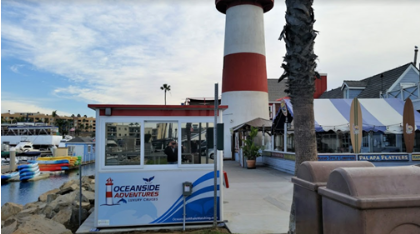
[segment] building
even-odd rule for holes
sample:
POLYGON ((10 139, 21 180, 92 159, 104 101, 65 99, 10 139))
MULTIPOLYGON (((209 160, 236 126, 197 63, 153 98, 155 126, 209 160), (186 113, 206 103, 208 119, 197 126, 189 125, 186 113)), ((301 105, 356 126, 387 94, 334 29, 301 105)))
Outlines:
POLYGON ((40 123, 44 123, 48 125, 58 125, 57 121, 65 121, 65 131, 68 131, 69 135, 90 135, 95 132, 96 128, 96 121, 94 117, 90 117, 77 115, 67 116, 58 116, 54 117, 49 114, 45 114, 38 112, 18 112, 14 113, 2 113, 1 118, 2 124, 11 124, 21 122, 40 123))
POLYGON ((420 82, 419 69, 412 63, 408 63, 387 71, 382 72, 370 77, 360 80, 344 80, 341 86, 323 93, 319 98, 326 99, 331 99, 344 98, 349 99, 356 98, 397 98, 405 101, 408 97, 412 100, 414 108, 415 109, 420 112, 420 82))

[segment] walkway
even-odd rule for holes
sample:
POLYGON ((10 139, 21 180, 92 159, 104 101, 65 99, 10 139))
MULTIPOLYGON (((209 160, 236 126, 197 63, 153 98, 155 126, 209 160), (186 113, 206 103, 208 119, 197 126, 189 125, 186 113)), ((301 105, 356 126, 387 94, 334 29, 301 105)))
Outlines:
POLYGON ((291 182, 292 175, 283 173, 271 168, 261 166, 256 169, 251 169, 241 168, 238 162, 234 161, 224 161, 224 169, 228 175, 230 188, 224 188, 224 215, 223 219, 228 221, 226 225, 232 233, 287 233, 288 229, 289 217, 293 193, 293 186, 291 182))

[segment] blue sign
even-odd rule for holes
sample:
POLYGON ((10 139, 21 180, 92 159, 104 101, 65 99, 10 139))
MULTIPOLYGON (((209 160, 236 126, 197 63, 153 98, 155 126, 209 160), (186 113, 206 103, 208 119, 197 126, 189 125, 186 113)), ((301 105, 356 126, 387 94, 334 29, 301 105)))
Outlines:
POLYGON ((356 156, 354 155, 318 155, 318 161, 354 161, 356 160, 356 156))
POLYGON ((358 158, 359 161, 409 161, 409 155, 407 154, 385 154, 369 155, 363 154, 365 155, 359 155, 358 158))

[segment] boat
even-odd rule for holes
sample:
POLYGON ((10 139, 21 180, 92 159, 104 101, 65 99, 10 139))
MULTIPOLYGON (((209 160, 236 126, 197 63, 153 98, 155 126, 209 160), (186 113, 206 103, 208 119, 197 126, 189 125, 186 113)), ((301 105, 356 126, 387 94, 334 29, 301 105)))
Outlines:
POLYGON ((10 152, 8 151, 2 151, 1 153, 1 157, 4 158, 8 158, 10 154, 10 152))
POLYGON ((15 177, 19 176, 19 172, 12 172, 10 173, 3 174, 2 173, 1 178, 2 181, 11 179, 15 177))
POLYGON ((50 126, 44 123, 19 123, 15 124, 1 124, 1 140, 2 144, 6 144, 13 147, 17 146, 20 142, 24 141, 28 141, 32 143, 33 147, 32 148, 51 154, 49 150, 52 146, 58 146, 60 142, 63 138, 58 131, 58 127, 54 126, 50 126))
POLYGON ((16 153, 18 154, 30 152, 36 152, 40 153, 40 150, 38 149, 34 149, 33 144, 31 141, 27 140, 21 140, 15 147, 16 153))
MULTIPOLYGON (((10 158, 1 158, 1 165, 10 165, 10 158)), ((16 166, 19 162, 19 159, 17 158, 15 158, 15 160, 16 166)))

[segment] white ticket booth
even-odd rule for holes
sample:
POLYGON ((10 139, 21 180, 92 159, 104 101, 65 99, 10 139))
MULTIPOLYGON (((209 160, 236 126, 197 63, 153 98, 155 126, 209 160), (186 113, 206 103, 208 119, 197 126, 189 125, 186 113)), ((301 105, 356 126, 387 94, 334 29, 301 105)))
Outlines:
MULTIPOLYGON (((214 152, 213 148, 214 106, 174 105, 128 105, 106 104, 91 104, 87 106, 96 111, 96 121, 95 224, 96 228, 131 226, 136 226, 183 223, 183 182, 192 182, 192 194, 186 197, 186 223, 198 223, 213 222, 214 216, 214 152)), ((223 154, 219 150, 217 164, 217 221, 223 220, 223 193, 219 186, 223 184, 223 176, 219 176, 223 170, 223 154)), ((228 106, 219 106, 218 123, 221 123, 222 112, 228 106)))

